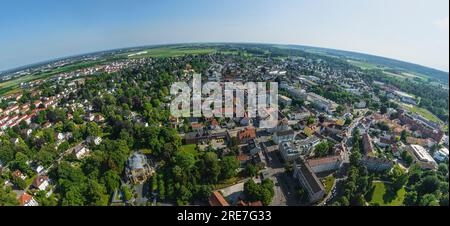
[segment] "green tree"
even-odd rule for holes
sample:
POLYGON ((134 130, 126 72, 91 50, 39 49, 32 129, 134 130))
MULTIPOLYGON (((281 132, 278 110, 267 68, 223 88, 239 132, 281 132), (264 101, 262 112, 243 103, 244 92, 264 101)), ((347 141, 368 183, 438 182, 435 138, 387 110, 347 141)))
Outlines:
POLYGON ((57 206, 58 204, 54 196, 52 195, 51 195, 48 197, 46 197, 47 192, 45 191, 40 191, 36 193, 35 197, 40 206, 57 206))
POLYGON ((411 154, 410 155, 407 151, 403 151, 401 154, 401 157, 407 166, 410 166, 413 162, 414 160, 411 154))
POLYGON ((152 176, 151 181, 151 191, 153 192, 157 192, 158 188, 158 175, 156 173, 152 176))
POLYGON ((0 187, 0 206, 18 206, 19 204, 18 200, 16 199, 16 195, 10 188, 4 189, 0 187))
POLYGON ((216 153, 212 152, 206 152, 203 156, 203 157, 199 162, 199 166, 200 164, 199 170, 202 174, 202 179, 208 183, 216 183, 218 180, 219 175, 221 171, 221 168, 219 164, 218 158, 216 153))
POLYGON ((124 197, 125 201, 129 201, 131 200, 133 196, 131 191, 129 187, 125 185, 123 185, 121 190, 124 197))
POLYGON ((332 147, 329 143, 328 141, 323 141, 315 146, 314 152, 316 157, 323 157, 329 155, 331 151, 332 147))
POLYGON ((240 166, 240 164, 238 160, 233 156, 226 156, 222 159, 221 174, 221 178, 224 179, 228 179, 233 177, 236 175, 236 171, 240 166))
POLYGON ((255 166, 253 165, 255 164, 247 164, 246 169, 247 176, 251 177, 255 177, 257 174, 257 170, 255 166))
POLYGON ((433 176, 429 175, 431 176, 426 176, 423 180, 419 185, 417 189, 417 190, 421 195, 434 193, 436 191, 439 189, 440 183, 439 179, 435 176, 433 176))
POLYGON ((359 147, 356 146, 354 147, 353 148, 349 158, 350 160, 350 164, 353 166, 359 165, 362 156, 359 150, 359 147))
POLYGON ((85 199, 79 188, 75 187, 71 187, 64 195, 62 200, 61 203, 62 206, 83 206, 85 202, 85 199))
POLYGON ((307 125, 309 126, 315 123, 315 117, 312 117, 312 116, 308 118, 307 121, 307 125))
POLYGON ((440 199, 440 206, 449 206, 449 194, 447 193, 443 195, 442 195, 440 199))
POLYGON ((119 174, 116 171, 110 170, 106 172, 105 172, 102 178, 101 179, 102 182, 105 186, 108 193, 112 193, 116 190, 115 189, 119 188, 120 184, 120 178, 119 174))
POLYGON ((27 188, 27 184, 26 184, 25 180, 21 179, 23 178, 15 177, 14 175, 13 179, 13 183, 17 185, 19 188, 23 190, 27 188))
POLYGON ((158 176, 158 185, 159 197, 161 200, 165 200, 166 198, 166 192, 165 188, 166 188, 164 180, 162 176, 164 175, 160 174, 158 176))
POLYGON ((424 196, 420 198, 419 205, 422 206, 439 206, 439 201, 434 194, 425 194, 424 196))
POLYGON ((417 203, 417 193, 416 191, 412 191, 410 192, 409 192, 405 195, 404 204, 407 206, 415 206, 417 203))
POLYGON ((244 183, 244 193, 249 200, 252 201, 260 201, 265 205, 269 205, 271 202, 274 195, 274 186, 273 182, 269 179, 264 179, 261 184, 257 184, 252 180, 248 180, 248 181, 244 183))

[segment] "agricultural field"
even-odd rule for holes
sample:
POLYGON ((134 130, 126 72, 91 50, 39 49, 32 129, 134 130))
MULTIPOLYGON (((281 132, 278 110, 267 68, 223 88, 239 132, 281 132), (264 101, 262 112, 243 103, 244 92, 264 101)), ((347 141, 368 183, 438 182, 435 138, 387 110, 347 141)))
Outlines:
POLYGON ((161 48, 157 48, 139 51, 140 52, 132 53, 121 54, 118 56, 125 56, 132 59, 136 59, 150 57, 174 57, 186 55, 190 54, 194 55, 199 54, 209 54, 214 52, 217 50, 210 48, 183 48, 167 47, 163 47, 161 48))
POLYGON ((360 67, 360 68, 365 70, 372 69, 382 69, 383 67, 378 65, 366 62, 354 60, 347 60, 347 62, 355 66, 360 67))
POLYGON ((393 77, 404 80, 405 79, 412 79, 426 81, 426 79, 425 77, 410 73, 404 73, 406 72, 398 73, 394 73, 386 71, 383 71, 383 73, 387 76, 393 77))
POLYGON ((54 75, 67 72, 74 71, 80 69, 91 67, 108 61, 104 60, 99 60, 97 61, 81 62, 69 65, 63 66, 59 68, 54 69, 50 71, 36 74, 32 74, 23 76, 0 83, 0 95, 12 93, 18 91, 21 83, 26 82, 35 81, 48 78, 54 75))

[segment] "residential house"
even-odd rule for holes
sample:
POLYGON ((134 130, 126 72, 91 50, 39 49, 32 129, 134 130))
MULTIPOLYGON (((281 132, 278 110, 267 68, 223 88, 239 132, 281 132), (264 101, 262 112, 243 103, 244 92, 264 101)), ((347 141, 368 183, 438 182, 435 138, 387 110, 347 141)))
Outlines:
POLYGON ((25 180, 27 176, 23 174, 20 170, 16 169, 18 170, 16 170, 11 174, 15 177, 17 177, 23 179, 21 180, 25 180))
POLYGON ((89 154, 90 150, 83 144, 80 144, 73 148, 74 155, 75 154, 77 158, 77 159, 81 159, 85 157, 85 156, 89 154))
POLYGON ((65 139, 65 135, 62 133, 58 133, 57 136, 57 140, 61 140, 65 139))
POLYGON ((444 147, 436 151, 435 152, 433 156, 435 160, 442 162, 448 160, 449 152, 450 151, 446 148, 444 147))
POLYGON ((86 142, 89 144, 99 145, 102 141, 102 138, 98 136, 89 136, 86 138, 86 142))
POLYGON ((101 115, 98 114, 94 116, 94 121, 98 123, 104 122, 105 120, 105 118, 101 115))
POLYGON ((37 165, 39 166, 35 167, 35 169, 34 169, 37 174, 38 172, 38 174, 42 172, 44 169, 45 168, 41 165, 37 165))
POLYGON ((11 143, 16 145, 19 144, 20 141, 19 138, 11 138, 10 141, 11 143))
POLYGON ((33 187, 38 189, 41 190, 46 190, 49 185, 50 185, 48 176, 44 175, 39 175, 33 180, 32 185, 33 187))
POLYGON ((25 193, 20 196, 19 198, 19 202, 21 206, 36 206, 40 205, 38 203, 32 196, 25 192, 25 193))
POLYGON ((241 144, 242 144, 246 143, 252 139, 256 138, 256 129, 252 127, 247 127, 243 130, 238 132, 237 137, 241 144))
POLYGON ((245 167, 245 166, 250 159, 250 157, 246 154, 242 152, 241 151, 237 157, 236 155, 236 158, 239 162, 240 163, 240 167, 245 167))

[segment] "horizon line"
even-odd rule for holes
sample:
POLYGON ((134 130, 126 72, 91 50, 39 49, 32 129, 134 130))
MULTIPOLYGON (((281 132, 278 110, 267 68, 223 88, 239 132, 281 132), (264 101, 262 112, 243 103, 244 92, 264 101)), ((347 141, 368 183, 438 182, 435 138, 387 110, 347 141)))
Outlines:
POLYGON ((32 63, 25 64, 20 66, 0 70, 0 74, 2 74, 9 71, 22 70, 22 68, 31 67, 35 65, 43 64, 57 61, 67 59, 98 53, 105 52, 136 48, 153 47, 163 46, 178 45, 201 44, 252 44, 273 45, 296 46, 305 47, 326 49, 331 50, 348 52, 352 53, 361 54, 393 60, 415 65, 439 71, 445 73, 449 76, 449 71, 448 71, 430 66, 423 65, 419 63, 416 63, 405 60, 392 58, 387 56, 377 55, 376 54, 360 52, 356 50, 351 50, 337 49, 332 47, 328 47, 316 46, 305 44, 280 43, 260 42, 247 42, 243 41, 237 42, 232 42, 220 41, 222 42, 214 41, 206 41, 204 42, 180 42, 166 43, 144 44, 146 45, 129 46, 113 48, 99 50, 95 50, 88 52, 77 54, 69 54, 64 56, 51 58, 46 60, 37 61, 32 63))

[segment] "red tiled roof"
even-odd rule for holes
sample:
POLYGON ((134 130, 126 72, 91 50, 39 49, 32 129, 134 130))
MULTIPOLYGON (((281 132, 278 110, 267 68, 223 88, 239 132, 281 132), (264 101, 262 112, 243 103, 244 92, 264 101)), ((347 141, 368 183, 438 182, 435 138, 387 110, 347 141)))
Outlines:
POLYGON ((46 175, 42 176, 40 176, 42 175, 38 176, 34 179, 33 184, 35 187, 39 187, 44 181, 48 180, 48 176, 44 176, 46 175))
POLYGON ((249 158, 249 156, 245 154, 241 153, 240 155, 236 156, 237 160, 242 161, 247 161, 249 158))
POLYGON ((263 206, 262 202, 261 201, 247 202, 246 202, 242 200, 241 200, 236 204, 239 206, 263 206))
POLYGON ((242 132, 241 130, 238 134, 238 139, 241 140, 245 138, 255 138, 256 136, 256 132, 255 128, 249 127, 247 128, 245 128, 242 132))
POLYGON ((25 193, 19 197, 19 201, 21 206, 23 206, 30 201, 33 197, 27 193, 25 193))
POLYGON ((203 128, 203 124, 201 123, 192 123, 191 125, 193 129, 198 129, 203 128))
POLYGON ((210 196, 209 200, 209 204, 212 206, 229 206, 229 204, 224 198, 220 192, 216 191, 210 196))
POLYGON ((13 172, 13 176, 18 177, 19 177, 23 176, 22 172, 20 170, 16 170, 13 172))
POLYGON ((307 160, 308 164, 312 167, 319 166, 317 165, 327 164, 335 162, 341 161, 341 156, 339 155, 335 155, 333 156, 329 156, 321 158, 311 159, 307 160))

